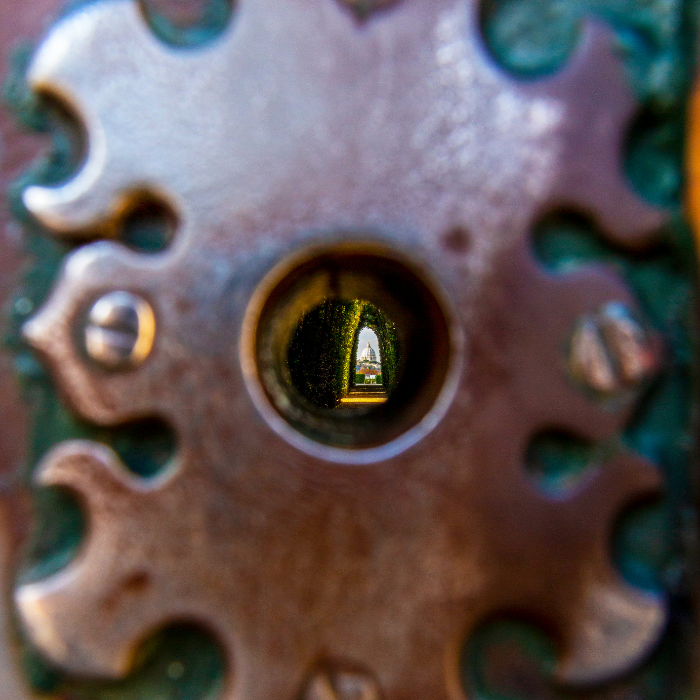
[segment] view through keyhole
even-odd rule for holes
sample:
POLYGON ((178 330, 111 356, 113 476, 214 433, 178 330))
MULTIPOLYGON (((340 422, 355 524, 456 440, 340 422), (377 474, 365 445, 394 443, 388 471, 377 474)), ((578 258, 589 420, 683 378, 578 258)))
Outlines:
MULTIPOLYGON (((358 337, 358 346, 355 355, 355 375, 353 384, 356 388, 362 385, 371 385, 383 391, 381 355, 378 345, 378 339, 376 334, 370 327, 364 326, 360 330, 358 337)), ((346 397, 342 402, 352 402, 352 398, 346 397)), ((381 402, 381 398, 375 400, 381 402)))
POLYGON ((288 362, 291 383, 303 399, 317 409, 336 409, 345 412, 364 413, 385 402, 396 385, 401 366, 401 359, 395 323, 372 302, 360 299, 349 300, 326 298, 301 317, 289 343, 288 362), (380 360, 385 357, 384 366, 380 360))
POLYGON ((390 249, 377 244, 348 242, 310 250, 278 266, 263 283, 248 316, 244 355, 253 362, 246 365, 248 376, 260 383, 251 387, 254 397, 260 387, 266 399, 258 406, 277 428, 298 445, 296 439, 267 412, 272 408, 295 432, 320 444, 352 450, 378 447, 392 442, 418 425, 435 406, 449 370, 452 344, 447 320, 434 289, 416 266, 390 249))

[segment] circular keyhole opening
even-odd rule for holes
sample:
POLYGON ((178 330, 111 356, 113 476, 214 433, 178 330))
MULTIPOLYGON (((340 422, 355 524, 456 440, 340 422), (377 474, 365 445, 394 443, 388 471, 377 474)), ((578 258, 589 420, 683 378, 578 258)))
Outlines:
POLYGON ((308 252, 277 268, 264 281, 250 308, 244 335, 243 356, 252 393, 262 411, 287 438, 297 436, 351 453, 385 446, 415 431, 411 438, 402 440, 405 445, 413 442, 436 423, 435 412, 443 402, 448 375, 454 367, 454 342, 444 303, 438 301, 439 294, 418 267, 390 249, 374 244, 344 244, 308 252))

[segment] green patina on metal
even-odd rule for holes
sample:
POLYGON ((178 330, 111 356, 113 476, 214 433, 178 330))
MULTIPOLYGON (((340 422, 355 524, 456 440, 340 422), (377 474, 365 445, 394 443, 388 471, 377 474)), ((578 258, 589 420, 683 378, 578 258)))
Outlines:
POLYGON ((640 196, 670 211, 671 220, 653 249, 633 254, 608 245, 594 221, 577 212, 555 212, 545 218, 532 234, 535 254, 554 274, 563 274, 582 265, 601 263, 614 266, 633 289, 646 316, 667 340, 667 367, 645 394, 617 445, 583 445, 571 436, 541 436, 531 444, 530 460, 544 491, 597 464, 596 453, 619 449, 636 450, 659 467, 667 485, 663 497, 651 503, 637 504, 619 517, 611 548, 618 570, 632 584, 665 595, 670 603, 670 622, 662 641, 652 655, 631 676, 588 690, 571 691, 547 680, 554 667, 557 643, 538 630, 538 621, 511 617, 486 624, 466 645, 463 660, 465 686, 481 698, 548 698, 562 700, 582 695, 592 698, 636 697, 649 698, 681 697, 688 694, 692 628, 690 564, 695 545, 694 483, 691 474, 691 452, 696 430, 696 254, 692 234, 682 216, 683 164, 686 104, 692 74, 698 3, 686 0, 485 0, 480 18, 486 43, 497 62, 522 80, 536 79, 560 68, 575 49, 584 18, 593 17, 610 25, 641 107, 628 132, 626 154, 621 167, 640 196))
POLYGON ((551 496, 562 497, 578 485, 588 470, 604 462, 608 451, 604 446, 595 446, 576 436, 561 431, 551 430, 537 434, 530 442, 525 460, 526 468, 538 487, 551 496))
POLYGON ((28 665, 33 668, 35 683, 39 690, 50 692, 60 691, 62 700, 214 700, 220 693, 223 679, 222 668, 222 652, 200 628, 177 626, 160 631, 145 643, 137 652, 134 673, 122 681, 108 683, 96 681, 86 681, 79 683, 65 683, 57 673, 37 663, 36 657, 29 658, 28 665))
POLYGON ((636 671, 633 675, 591 688, 571 689, 553 684, 550 679, 556 667, 557 647, 555 642, 531 620, 517 619, 497 619, 489 622, 476 632, 463 654, 463 668, 470 669, 465 680, 472 697, 490 700, 608 700, 623 698, 682 698, 688 696, 687 679, 677 675, 679 666, 679 656, 687 663, 688 649, 676 647, 677 637, 687 633, 683 622, 676 619, 672 620, 668 633, 654 654, 653 660, 636 671))
POLYGON ((471 644, 466 647, 463 653, 463 667, 470 669, 469 685, 477 697, 485 697, 502 700, 538 698, 542 700, 550 700, 551 693, 547 678, 553 672, 556 662, 556 650, 550 639, 536 627, 521 621, 496 619, 485 624, 474 636, 471 644))
POLYGON ((177 23, 158 10, 157 3, 150 0, 140 0, 140 6, 154 34, 167 44, 181 48, 195 48, 209 43, 217 38, 227 27, 231 19, 233 4, 232 0, 209 0, 203 4, 196 23, 187 24, 177 23))
MULTIPOLYGON (((671 602, 671 620, 663 641, 647 662, 629 677, 593 690, 576 692, 595 699, 627 697, 662 698, 684 695, 689 650, 690 590, 687 565, 695 524, 690 473, 690 450, 693 442, 696 257, 691 234, 682 220, 680 198, 683 176, 684 114, 693 56, 697 3, 684 0, 487 0, 482 6, 482 32, 495 60, 521 79, 532 79, 558 69, 574 49, 583 17, 594 15, 611 24, 632 85, 643 106, 630 128, 624 170, 640 195, 669 209, 673 216, 659 247, 636 255, 606 245, 594 223, 575 213, 565 212, 546 217, 532 239, 536 255, 555 273, 562 274, 576 266, 601 261, 617 266, 637 295, 650 321, 663 332, 670 345, 668 368, 646 394, 618 446, 638 450, 660 467, 668 488, 660 502, 635 507, 621 517, 612 547, 620 572, 635 585, 666 592, 671 602)), ((97 429, 76 419, 60 401, 50 379, 20 338, 21 324, 44 301, 66 254, 74 247, 54 240, 24 211, 19 194, 30 183, 59 183, 76 171, 81 151, 79 134, 57 109, 28 92, 24 76, 30 49, 20 52, 4 97, 27 128, 50 133, 54 149, 9 191, 14 214, 23 227, 31 263, 11 311, 6 337, 32 411, 31 456, 26 478, 42 455, 57 442, 74 437, 88 437, 110 444, 136 473, 148 477, 164 466, 176 447, 169 427, 157 423, 114 430, 97 429)), ((224 676, 222 654, 210 636, 198 630, 177 628, 160 632, 142 648, 133 675, 118 683, 75 682, 50 668, 29 648, 25 649, 26 667, 37 689, 77 700, 190 700, 215 696, 224 676)), ((557 645, 528 620, 506 619, 487 624, 467 642, 463 657, 464 681, 469 690, 482 698, 572 698, 572 692, 549 682, 557 645), (513 678, 527 679, 518 685, 509 682, 508 674, 493 678, 501 648, 514 645, 535 670, 529 675, 515 662, 513 678)), ((38 526, 22 577, 38 578, 65 566, 79 547, 84 531, 83 514, 73 498, 61 491, 36 491, 38 526)), ((556 485, 585 470, 593 461, 586 452, 601 447, 573 445, 557 436, 533 445, 531 452, 545 477, 556 485)), ((213 0, 199 28, 176 28, 154 11, 146 11, 152 28, 165 42, 191 47, 214 38, 229 21, 230 3, 213 0)), ((160 234, 147 224, 134 226, 122 236, 129 245, 146 251, 162 247, 160 234)))
POLYGON ((684 532, 692 524, 682 522, 692 508, 688 447, 693 441, 691 417, 694 378, 693 359, 693 330, 695 323, 695 301, 694 294, 695 258, 674 242, 675 236, 691 236, 681 221, 677 221, 665 233, 664 240, 652 250, 637 254, 624 253, 607 246, 592 222, 575 214, 557 213, 546 218, 535 232, 534 246, 541 260, 553 271, 562 274, 581 265, 602 262, 615 266, 632 287, 649 321, 662 332, 669 343, 666 368, 642 399, 622 439, 626 446, 642 454, 664 471, 667 488, 664 497, 654 508, 655 517, 642 517, 634 512, 623 518, 614 547, 620 571, 634 584, 661 590, 680 585, 680 581, 669 580, 678 577, 686 557, 684 532), (646 537, 649 546, 640 545, 646 537))
MULTIPOLYGON (((45 300, 66 256, 75 246, 54 240, 26 211, 21 203, 21 192, 31 183, 55 184, 66 180, 80 167, 81 138, 74 125, 59 108, 32 94, 28 89, 24 75, 33 50, 27 47, 15 53, 13 70, 3 92, 4 98, 26 128, 49 134, 53 149, 12 186, 8 194, 13 214, 23 227, 25 244, 31 263, 25 274, 23 288, 17 292, 6 327, 4 342, 14 353, 16 371, 21 380, 24 397, 31 407, 30 456, 25 475, 28 481, 40 458, 58 442, 73 438, 87 438, 109 444, 133 472, 144 477, 154 476, 169 461, 176 448, 175 436, 170 427, 158 420, 147 420, 116 428, 101 428, 79 420, 62 403, 50 378, 21 338, 21 325, 45 300)), ((195 628, 173 628, 158 632, 140 649, 133 674, 119 682, 82 682, 71 679, 50 666, 28 645, 23 650, 24 665, 31 682, 38 691, 58 694, 69 700, 200 700, 216 697, 224 676, 223 654, 212 636, 195 628)), ((34 502, 37 525, 19 576, 24 581, 42 578, 63 568, 79 550, 85 531, 85 516, 74 497, 65 491, 53 489, 36 489, 34 502)), ((131 217, 124 231, 125 243, 146 252, 161 249, 161 224, 149 214, 142 220, 131 217)))

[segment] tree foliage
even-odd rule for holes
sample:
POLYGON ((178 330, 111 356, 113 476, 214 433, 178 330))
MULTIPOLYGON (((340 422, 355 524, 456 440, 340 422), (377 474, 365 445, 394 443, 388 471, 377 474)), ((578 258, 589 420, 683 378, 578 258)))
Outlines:
POLYGON ((383 386, 387 393, 391 393, 397 384, 400 355, 398 340, 394 323, 379 309, 373 304, 369 302, 364 302, 355 335, 351 356, 353 360, 357 355, 360 331, 365 327, 370 328, 377 335, 381 364, 381 374, 383 386))
POLYGON ((320 408, 335 408, 356 382, 355 371, 355 361, 360 330, 364 327, 369 327, 377 334, 385 389, 390 392, 396 384, 399 361, 398 343, 394 324, 372 303, 362 300, 347 300, 327 299, 302 317, 292 338, 288 352, 288 364, 293 385, 302 396, 313 405, 320 408))

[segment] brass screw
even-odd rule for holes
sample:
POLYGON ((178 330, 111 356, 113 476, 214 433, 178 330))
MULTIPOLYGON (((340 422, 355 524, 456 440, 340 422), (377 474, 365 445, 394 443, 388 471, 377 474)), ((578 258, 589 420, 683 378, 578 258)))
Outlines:
POLYGON ((380 695, 375 681, 364 674, 353 672, 342 672, 330 674, 324 672, 314 676, 309 684, 303 697, 304 700, 380 700, 380 695))
POLYGON ((126 291, 115 291, 105 295, 96 301, 90 310, 84 336, 86 351, 93 360, 106 368, 114 370, 133 368, 143 362, 151 351, 155 333, 155 318, 151 306, 141 297, 126 291))
POLYGON ((613 302, 604 306, 598 313, 585 316, 579 321, 571 340, 569 357, 570 369, 575 378, 599 394, 612 395, 627 389, 634 389, 658 372, 660 365, 660 350, 658 340, 636 320, 624 304, 613 302))

